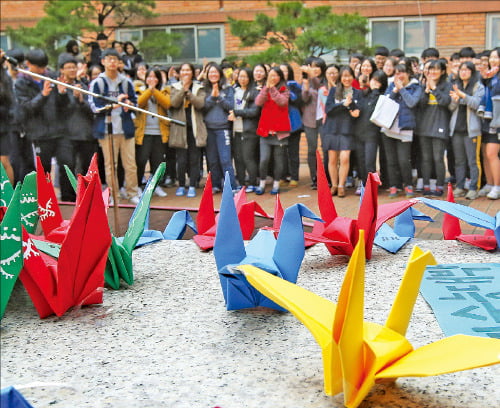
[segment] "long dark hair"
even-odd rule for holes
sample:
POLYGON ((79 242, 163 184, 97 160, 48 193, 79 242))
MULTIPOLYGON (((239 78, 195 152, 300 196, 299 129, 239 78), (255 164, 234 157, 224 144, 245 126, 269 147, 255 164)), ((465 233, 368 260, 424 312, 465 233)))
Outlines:
POLYGON ((288 76, 287 81, 294 81, 294 73, 293 69, 290 64, 286 63, 283 63, 279 65, 281 66, 285 66, 286 67, 288 72, 288 76))
POLYGON ((206 77, 204 83, 204 87, 207 89, 212 89, 212 84, 208 78, 209 72, 212 68, 214 68, 218 71, 219 75, 218 85, 220 90, 223 89, 223 88, 226 83, 226 78, 223 72, 221 66, 215 63, 211 63, 206 72, 206 77))
POLYGON ((367 58, 361 62, 360 71, 360 75, 362 75, 361 72, 361 66, 366 62, 368 62, 370 65, 372 69, 371 73, 369 75, 369 79, 371 79, 374 72, 377 71, 377 66, 373 58, 369 57, 370 58, 367 58))
POLYGON ((345 71, 349 72, 349 73, 353 78, 354 80, 354 73, 351 67, 347 65, 348 66, 343 66, 340 68, 339 75, 339 80, 335 90, 335 99, 337 100, 341 100, 343 99, 344 87, 341 80, 342 76, 345 71))
POLYGON ((126 41, 123 45, 123 49, 126 55, 135 55, 139 52, 138 51, 135 45, 130 41, 126 41), (131 45, 133 48, 133 53, 131 54, 128 53, 127 48, 128 45, 131 45))
POLYGON ((246 67, 242 68, 241 67, 237 77, 235 85, 238 87, 240 87, 240 85, 238 79, 241 72, 245 72, 247 75, 249 79, 249 84, 248 82, 247 88, 249 89, 254 86, 253 76, 253 72, 250 68, 246 67))
POLYGON ((410 59, 402 59, 394 68, 394 72, 402 72, 407 73, 411 80, 414 74, 410 59))
MULTIPOLYGON (((153 67, 153 68, 148 69, 145 75, 145 80, 149 76, 151 72, 153 72, 158 80, 158 82, 155 88, 161 91, 163 83, 163 79, 161 73, 161 69, 157 67, 153 67)), ((145 83, 147 82, 145 81, 144 81, 145 83)))
POLYGON ((262 67, 265 73, 265 75, 263 79, 262 80, 262 84, 265 84, 267 79, 268 72, 266 66, 262 63, 257 63, 252 69, 252 80, 253 78, 253 73, 256 67, 262 67))
POLYGON ((381 84, 381 88, 379 89, 380 93, 380 94, 384 94, 386 89, 387 89, 388 83, 388 78, 384 71, 382 70, 376 70, 376 71, 372 73, 372 75, 371 79, 375 80, 381 84))
POLYGON ((469 94, 472 94, 474 86, 478 79, 478 77, 476 74, 476 68, 474 63, 470 61, 463 61, 459 66, 459 72, 462 67, 462 66, 466 66, 467 69, 471 71, 471 77, 466 87, 464 88, 463 80, 460 77, 460 75, 458 75, 458 86, 460 90, 464 91, 469 94))
POLYGON ((326 62, 321 58, 319 57, 314 57, 311 62, 311 66, 319 67, 321 71, 320 77, 318 78, 322 84, 326 85, 327 82, 325 76, 327 68, 326 62))
POLYGON ((440 84, 445 81, 446 81, 447 77, 447 70, 446 63, 443 59, 439 59, 437 60, 432 60, 428 68, 430 70, 434 68, 434 69, 438 69, 442 71, 440 78, 438 82, 440 84))
POLYGON ((280 79, 280 82, 275 86, 277 90, 284 86, 285 88, 286 86, 286 82, 283 71, 281 70, 279 66, 275 66, 271 68, 269 72, 273 71, 277 73, 280 79))

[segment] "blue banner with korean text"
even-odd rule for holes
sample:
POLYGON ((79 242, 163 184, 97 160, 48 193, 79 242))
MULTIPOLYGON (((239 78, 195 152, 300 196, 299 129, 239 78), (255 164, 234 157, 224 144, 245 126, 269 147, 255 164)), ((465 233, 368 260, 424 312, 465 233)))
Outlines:
POLYGON ((446 336, 461 334, 494 338, 500 338, 500 263, 485 263, 481 264, 445 264, 427 267, 421 285, 420 292, 433 310, 439 324, 446 336))

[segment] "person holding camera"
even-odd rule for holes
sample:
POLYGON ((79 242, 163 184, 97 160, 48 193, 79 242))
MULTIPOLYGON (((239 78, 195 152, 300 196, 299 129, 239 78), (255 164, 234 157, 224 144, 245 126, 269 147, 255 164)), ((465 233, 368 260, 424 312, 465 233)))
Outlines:
MULTIPOLYGON (((64 164, 73 169, 73 151, 71 142, 67 137, 68 107, 70 103, 66 87, 62 85, 55 85, 51 82, 46 80, 40 80, 27 74, 20 73, 15 83, 15 90, 22 127, 27 137, 33 144, 36 153, 40 158, 45 171, 51 172, 52 157, 56 157, 59 168, 59 178, 62 201, 75 201, 75 193, 64 170, 64 164)), ((32 49, 26 53, 26 64, 29 71, 33 73, 51 78, 56 76, 51 72, 47 71, 48 59, 47 54, 41 49, 32 49)))

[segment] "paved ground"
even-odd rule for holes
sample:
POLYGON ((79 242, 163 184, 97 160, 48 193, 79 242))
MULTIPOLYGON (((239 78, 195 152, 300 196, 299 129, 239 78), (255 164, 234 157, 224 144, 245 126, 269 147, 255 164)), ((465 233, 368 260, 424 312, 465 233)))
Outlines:
MULTIPOLYGON (((299 186, 295 188, 282 187, 280 197, 284 208, 299 202, 305 204, 312 210, 319 214, 317 203, 317 191, 311 190, 310 186, 307 165, 301 165, 299 186)), ((193 198, 181 197, 175 197, 175 187, 163 188, 169 195, 164 198, 154 196, 151 203, 151 208, 177 208, 198 209, 202 193, 202 189, 197 190, 197 197, 193 198)), ((422 239, 442 239, 441 226, 443 214, 422 204, 417 204, 416 208, 433 218, 437 222, 431 223, 416 220, 417 231, 416 236, 422 239)), ((334 197, 334 201, 338 214, 347 217, 356 218, 358 213, 359 197, 355 195, 354 189, 348 189, 347 197, 343 198, 334 197)), ((500 210, 500 200, 490 200, 483 197, 472 201, 463 199, 456 199, 458 203, 472 207, 493 216, 500 210)), ((268 186, 264 195, 260 196, 253 194, 248 194, 248 198, 256 200, 271 216, 274 212, 275 196, 268 194, 272 186, 268 186)), ((484 230, 480 228, 475 228, 462 222, 462 232, 467 234, 474 233, 482 234, 484 230)), ((379 189, 379 204, 395 201, 387 197, 389 192, 379 189)), ((221 194, 216 194, 214 198, 214 205, 217 210, 220 204, 221 194)), ((395 200, 402 200, 406 198, 402 195, 395 200)), ((165 227, 165 223, 158 228, 165 227)), ((124 199, 123 204, 128 203, 124 199)), ((127 222, 125 217, 123 222, 127 222)))

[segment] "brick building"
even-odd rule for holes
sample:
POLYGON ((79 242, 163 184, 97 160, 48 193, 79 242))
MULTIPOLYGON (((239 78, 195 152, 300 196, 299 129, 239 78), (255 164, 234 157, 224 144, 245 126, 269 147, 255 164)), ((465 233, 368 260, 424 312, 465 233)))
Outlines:
MULTIPOLYGON (((422 49, 431 46, 438 48, 445 57, 464 46, 470 46, 479 51, 500 45, 500 2, 493 0, 489 1, 417 0, 412 1, 392 0, 364 0, 360 1, 324 0, 302 0, 307 7, 329 4, 335 13, 351 13, 356 12, 368 18, 370 31, 368 38, 369 45, 382 44, 390 48, 403 48, 408 55, 420 55, 422 49)), ((239 19, 252 19, 257 12, 272 14, 274 9, 268 5, 268 1, 226 0, 185 1, 180 0, 157 0, 155 12, 160 15, 152 19, 137 19, 127 28, 118 29, 115 34, 117 39, 138 42, 147 35, 158 30, 183 33, 182 54, 173 61, 166 57, 166 62, 176 62, 185 61, 200 62, 203 57, 213 60, 219 60, 227 56, 251 54, 263 47, 240 48, 238 38, 231 35, 227 21, 229 16, 239 19)), ((32 26, 44 15, 43 10, 44 1, 1 0, 0 4, 1 18, 0 36, 2 48, 7 49, 13 46, 4 32, 5 27, 32 26)))

